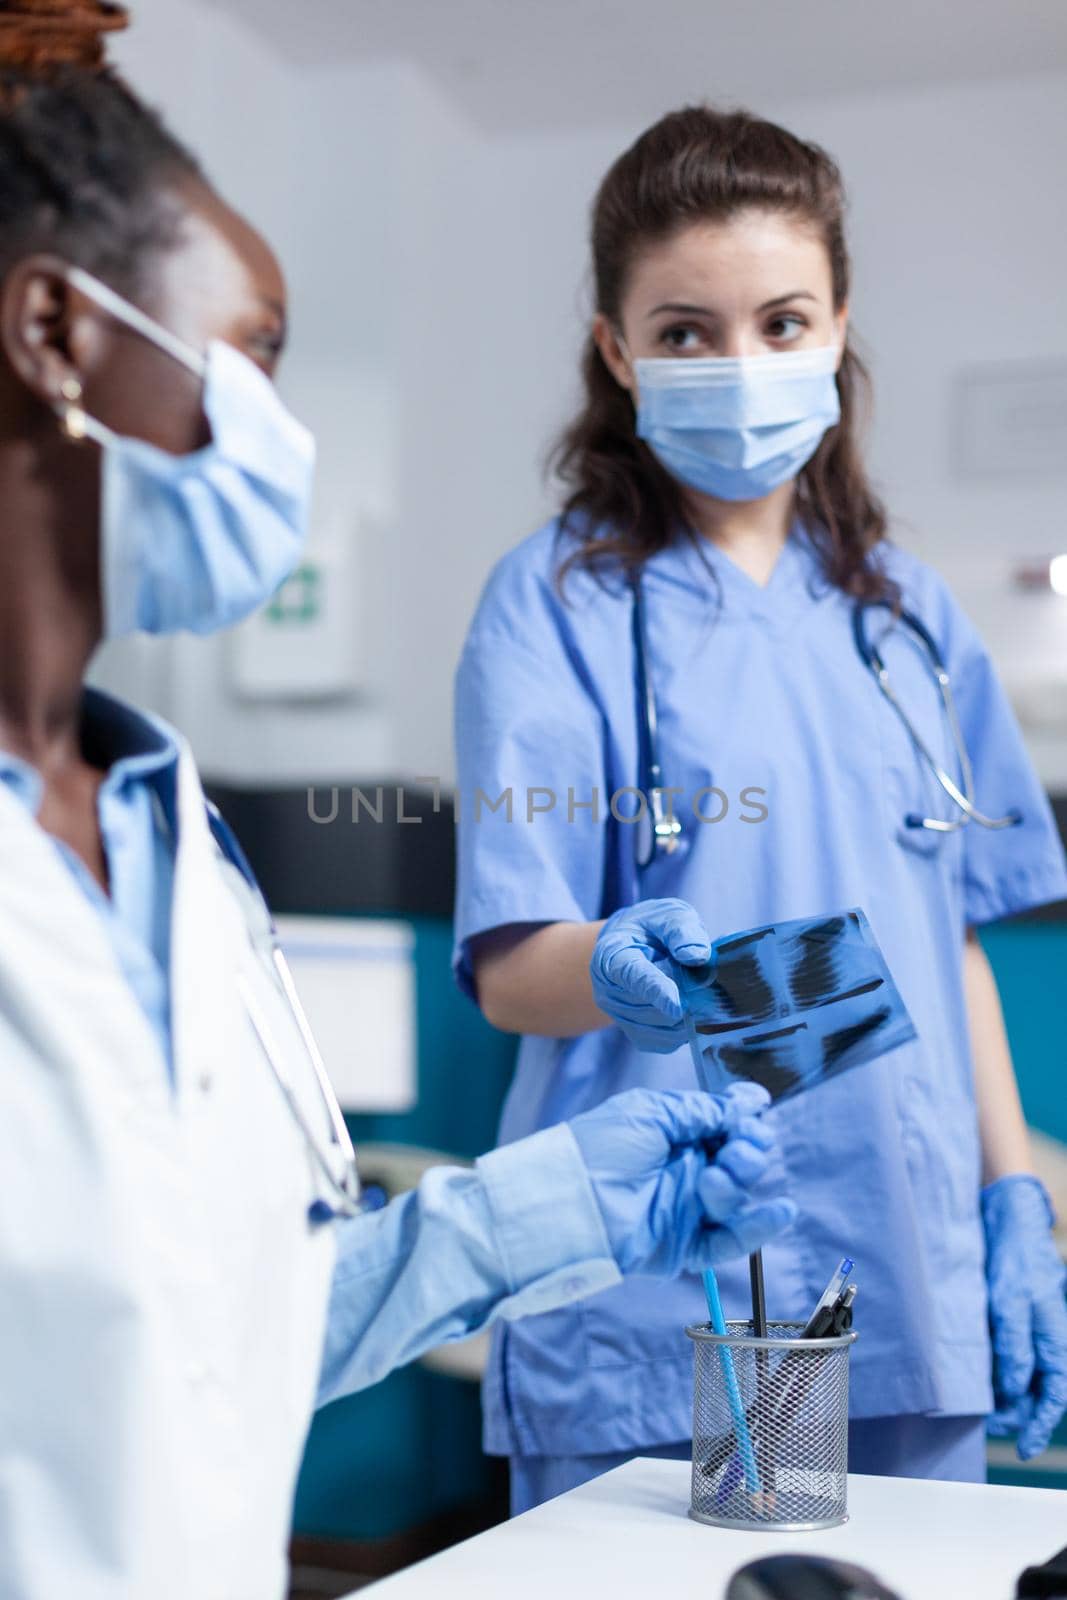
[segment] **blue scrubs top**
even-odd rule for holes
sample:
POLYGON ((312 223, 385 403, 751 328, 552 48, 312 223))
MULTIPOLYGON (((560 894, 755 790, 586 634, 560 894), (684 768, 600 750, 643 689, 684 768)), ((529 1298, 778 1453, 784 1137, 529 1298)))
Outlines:
MULTIPOLYGON (((972 824, 946 836, 904 827, 907 813, 948 816, 952 810, 854 647, 851 601, 824 581, 808 540, 796 529, 763 589, 714 547, 680 542, 650 559, 643 570, 650 670, 657 698, 663 784, 681 787, 682 848, 637 872, 632 826, 611 816, 610 797, 640 782, 630 594, 622 581, 574 571, 557 593, 557 525, 550 523, 504 558, 489 579, 458 670, 459 872, 455 969, 471 992, 470 939, 503 924, 595 920, 636 899, 676 895, 696 905, 714 938, 764 922, 864 907, 916 1025, 917 1040, 774 1110, 783 1155, 766 1188, 785 1186, 801 1206, 797 1226, 764 1250, 769 1316, 805 1320, 842 1253, 854 1256, 859 1287, 852 1387, 854 1416, 984 1414, 991 1402, 982 1234, 979 1220, 980 1156, 962 972, 965 929, 1067 895, 1064 851, 1011 710, 983 645, 937 574, 890 546, 878 555, 938 643, 952 675, 980 808, 991 816, 1019 809, 1023 825, 995 833, 972 824)), ((634 1278, 577 1306, 509 1326, 497 1335, 486 1391, 486 1448, 510 1454, 582 1454, 634 1449, 689 1437, 692 1359, 683 1327, 707 1318, 698 1282, 634 1278)), ((640 1053, 613 1027, 573 1039, 524 1038, 500 1130, 503 1143, 571 1115, 633 1085, 691 1087, 695 1077, 687 1049, 664 1057, 640 1053)), ((901 629, 881 647, 898 693, 923 738, 953 774, 957 766, 929 664, 901 629)), ((748 1315, 747 1268, 742 1261, 720 1274, 728 1314, 748 1315)))

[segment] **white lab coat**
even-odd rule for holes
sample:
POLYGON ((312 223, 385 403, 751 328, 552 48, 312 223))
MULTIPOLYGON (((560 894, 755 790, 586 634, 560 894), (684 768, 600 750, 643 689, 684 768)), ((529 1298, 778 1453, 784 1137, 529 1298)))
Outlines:
POLYGON ((249 941, 240 906, 219 871, 193 761, 185 750, 180 762, 173 940, 174 1089, 151 1028, 123 977, 98 917, 44 833, 0 783, 0 1595, 11 1600, 275 1600, 286 1588, 285 1542, 295 1477, 316 1388, 334 1249, 330 1228, 310 1229, 306 1210, 316 1191, 307 1152, 241 1005, 236 975, 248 970, 284 1037, 293 1038, 288 1015, 249 941))

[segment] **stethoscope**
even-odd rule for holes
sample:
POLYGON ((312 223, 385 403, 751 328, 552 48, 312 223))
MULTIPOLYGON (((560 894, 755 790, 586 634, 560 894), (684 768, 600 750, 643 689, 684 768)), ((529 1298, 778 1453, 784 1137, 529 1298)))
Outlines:
MULTIPOLYGON (((898 715, 920 755, 960 815, 945 820, 908 812, 904 820, 906 828, 951 834, 972 821, 987 829, 1003 829, 1021 824, 1022 814, 1015 809, 1000 817, 989 817, 975 805, 973 771, 958 716, 949 673, 937 644, 921 620, 910 611, 892 606, 888 601, 856 601, 852 613, 853 636, 859 657, 873 674, 882 693, 898 715), (927 662, 938 688, 959 767, 960 781, 956 782, 925 743, 897 696, 877 643, 868 638, 865 618, 875 608, 888 610, 896 626, 907 630, 927 662)), ((660 760, 657 706, 648 664, 647 623, 640 573, 634 571, 628 576, 632 597, 632 624, 639 725, 639 763, 648 783, 638 785, 648 807, 649 828, 638 832, 634 858, 639 869, 647 868, 659 854, 670 855, 679 847, 682 824, 663 804, 665 788, 660 760)))
POLYGON ((287 1003, 298 1032, 326 1114, 328 1133, 318 1134, 311 1125, 295 1089, 281 1049, 263 1007, 251 983, 243 976, 239 981, 240 995, 259 1043, 320 1177, 325 1181, 331 1199, 316 1199, 309 1208, 309 1221, 318 1224, 358 1214, 364 1207, 354 1148, 341 1109, 278 938, 276 927, 255 875, 233 831, 212 802, 206 800, 207 819, 213 839, 223 859, 236 870, 252 897, 251 910, 260 926, 255 929, 249 916, 249 938, 287 1003))

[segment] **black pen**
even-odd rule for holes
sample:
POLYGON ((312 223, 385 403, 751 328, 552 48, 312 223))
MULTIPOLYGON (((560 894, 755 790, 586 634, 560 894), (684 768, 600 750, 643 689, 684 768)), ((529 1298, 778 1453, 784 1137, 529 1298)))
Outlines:
POLYGON ((846 1281, 851 1274, 854 1264, 851 1258, 843 1258, 819 1300, 801 1335, 801 1339, 821 1336, 812 1331, 817 1319, 824 1310, 833 1308, 843 1292, 846 1281))
MULTIPOLYGON (((749 1256, 753 1335, 760 1340, 766 1340, 768 1336, 762 1252, 757 1251, 749 1256)), ((757 1411, 761 1414, 767 1398, 767 1383, 769 1371, 769 1351, 763 1347, 755 1350, 757 1411)), ((766 1435, 762 1433, 756 1438, 757 1469, 761 1482, 766 1482, 770 1464, 767 1456, 766 1435)))
MULTIPOLYGON (((788 1423, 797 1413, 815 1376, 813 1372, 805 1370, 804 1352, 789 1350, 789 1342, 784 1342, 783 1356, 771 1388, 770 1409, 776 1424, 788 1423)), ((831 1304, 819 1304, 800 1337, 807 1339, 840 1336, 851 1328, 853 1303, 857 1292, 857 1284, 848 1284, 831 1304)), ((702 1466, 703 1472, 710 1476, 716 1473, 736 1450, 736 1435, 731 1431, 713 1443, 702 1466)), ((759 1409, 754 1402, 746 1412, 746 1420, 755 1432, 758 1428, 759 1409)))
POLYGON ((857 1293, 857 1288, 856 1284, 851 1284, 842 1294, 834 1309, 832 1327, 832 1336, 840 1336, 851 1328, 853 1313, 852 1307, 857 1293))
MULTIPOLYGON (((777 1374, 774 1418, 776 1424, 788 1423, 795 1417, 817 1376, 817 1372, 804 1352, 796 1351, 786 1356, 777 1374)), ((823 1306, 814 1314, 802 1337, 811 1339, 838 1337, 850 1327, 852 1318, 852 1306, 857 1290, 853 1284, 842 1290, 832 1305, 823 1306)))
MULTIPOLYGON (((775 1424, 792 1422, 816 1379, 818 1370, 808 1361, 802 1368, 799 1363, 786 1379, 780 1391, 775 1414, 775 1424)), ((855 1284, 842 1291, 832 1307, 826 1307, 813 1322, 818 1324, 818 1331, 807 1336, 814 1338, 826 1338, 839 1337, 851 1327, 853 1302, 858 1291, 855 1284)))
POLYGON ((801 1335, 804 1340, 827 1337, 830 1333, 839 1301, 833 1304, 821 1307, 815 1312, 801 1335))

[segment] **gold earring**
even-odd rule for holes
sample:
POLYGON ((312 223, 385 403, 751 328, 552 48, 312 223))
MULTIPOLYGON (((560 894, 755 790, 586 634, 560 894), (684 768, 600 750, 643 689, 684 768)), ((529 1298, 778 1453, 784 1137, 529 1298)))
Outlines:
POLYGON ((62 428, 68 438, 74 441, 83 441, 86 436, 86 414, 81 404, 84 389, 79 379, 72 375, 63 380, 60 391, 64 403, 58 409, 62 428))

